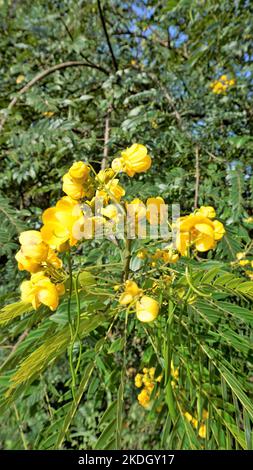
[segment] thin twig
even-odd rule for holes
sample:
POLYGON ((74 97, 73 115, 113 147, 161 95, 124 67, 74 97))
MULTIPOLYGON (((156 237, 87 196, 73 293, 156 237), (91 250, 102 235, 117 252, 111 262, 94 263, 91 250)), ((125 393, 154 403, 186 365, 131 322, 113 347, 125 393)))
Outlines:
POLYGON ((195 210, 198 206, 199 188, 200 175, 199 158, 199 149, 198 144, 195 148, 195 191, 194 206, 195 210))
POLYGON ((108 75, 108 73, 103 67, 85 62, 81 61, 67 61, 69 62, 64 62, 53 66, 41 72, 37 75, 22 88, 18 92, 14 98, 12 99, 7 108, 7 112, 3 116, 2 120, 0 122, 0 131, 2 130, 5 123, 7 119, 9 112, 16 104, 20 97, 25 93, 35 84, 47 76, 53 73, 58 70, 67 68, 68 67, 84 66, 94 68, 108 75))
POLYGON ((108 33, 104 16, 101 6, 100 0, 97 0, 97 3, 100 17, 102 25, 106 39, 111 55, 114 67, 117 72, 118 70, 118 66, 117 61, 115 57, 108 33))
POLYGON ((103 158, 101 164, 101 169, 103 170, 107 167, 108 153, 108 145, 110 129, 110 114, 112 109, 113 108, 109 107, 106 115, 105 124, 104 139, 104 143, 103 158))

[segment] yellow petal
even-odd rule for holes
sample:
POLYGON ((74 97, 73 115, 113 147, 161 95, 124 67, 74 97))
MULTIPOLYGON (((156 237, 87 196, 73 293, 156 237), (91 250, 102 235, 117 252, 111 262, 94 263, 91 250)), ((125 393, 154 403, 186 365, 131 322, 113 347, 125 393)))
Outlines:
POLYGON ((63 188, 62 186, 63 192, 64 192, 70 197, 75 200, 79 200, 85 196, 85 193, 83 185, 76 180, 71 177, 69 173, 68 173, 63 176, 63 188))
POLYGON ((215 209, 211 206, 202 206, 196 211, 196 215, 201 215, 208 218, 212 219, 216 217, 216 213, 215 209))
POLYGON ((220 221, 216 220, 213 222, 214 228, 214 234, 215 240, 219 240, 223 237, 226 232, 224 226, 220 221))
POLYGON ((77 180, 81 183, 85 181, 89 175, 90 169, 84 162, 80 161, 78 161, 73 164, 69 170, 69 173, 70 177, 77 180))
POLYGON ((159 311, 159 303, 155 300, 147 296, 143 296, 136 304, 136 314, 138 319, 143 322, 150 322, 155 320, 158 315, 159 311))

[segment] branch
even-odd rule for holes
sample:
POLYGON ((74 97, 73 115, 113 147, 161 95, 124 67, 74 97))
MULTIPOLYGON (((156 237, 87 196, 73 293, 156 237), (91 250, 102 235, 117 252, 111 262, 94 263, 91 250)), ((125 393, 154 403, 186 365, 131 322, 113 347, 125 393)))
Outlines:
MULTIPOLYGON (((51 67, 48 69, 44 70, 37 75, 29 82, 25 86, 19 90, 16 96, 12 99, 7 108, 7 111, 9 111, 13 108, 19 99, 21 95, 25 93, 36 83, 52 73, 58 70, 63 69, 68 67, 83 66, 94 68, 101 71, 107 75, 109 73, 102 67, 98 66, 94 64, 90 64, 82 61, 67 61, 69 62, 64 62, 51 67)), ((3 116, 0 122, 0 131, 2 130, 6 121, 8 116, 8 112, 3 116)))
POLYGON ((104 142, 103 158, 101 164, 101 170, 103 170, 105 169, 107 165, 108 153, 108 146, 110 127, 109 129, 110 121, 110 114, 112 109, 113 108, 109 107, 106 116, 105 123, 104 142))
POLYGON ((118 69, 118 66, 117 61, 114 54, 110 40, 107 30, 107 29, 104 16, 103 13, 100 2, 100 0, 97 0, 97 3, 100 17, 104 32, 109 49, 111 54, 114 67, 117 73, 118 69))
POLYGON ((195 171, 196 169, 195 176, 195 193, 194 204, 194 208, 195 210, 198 206, 199 187, 200 174, 199 159, 199 148, 197 145, 195 148, 195 171))

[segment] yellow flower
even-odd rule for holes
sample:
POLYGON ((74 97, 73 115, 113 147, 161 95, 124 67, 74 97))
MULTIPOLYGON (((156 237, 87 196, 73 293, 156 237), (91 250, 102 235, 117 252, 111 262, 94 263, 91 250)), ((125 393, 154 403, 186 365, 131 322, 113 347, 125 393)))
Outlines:
POLYGON ((101 209, 101 214, 109 219, 113 220, 117 222, 119 219, 119 213, 117 208, 114 204, 110 204, 104 208, 101 209))
POLYGON ((179 370, 178 366, 176 369, 174 366, 173 361, 171 361, 171 374, 174 379, 178 380, 179 376, 179 370))
POLYGON ((177 234, 176 245, 179 252, 184 256, 187 254, 187 248, 192 244, 194 244, 197 250, 197 251, 204 252, 214 248, 216 245, 216 241, 220 240, 223 236, 225 232, 223 224, 217 220, 212 221, 207 217, 201 215, 195 214, 191 214, 188 216, 182 217, 179 221, 179 233, 177 234))
POLYGON ((239 261, 239 265, 244 266, 249 265, 250 264, 250 260, 244 259, 243 261, 243 259, 239 261))
POLYGON ((125 194, 125 190, 118 184, 119 180, 117 179, 113 179, 113 180, 108 182, 105 186, 106 194, 108 194, 110 199, 112 199, 112 195, 116 200, 118 203, 125 194))
POLYGON ((127 305, 129 304, 138 298, 142 293, 142 289, 139 288, 137 284, 134 281, 128 280, 125 283, 125 289, 123 293, 122 293, 120 297, 119 302, 122 305, 127 305))
POLYGON ((102 170, 100 170, 96 177, 96 179, 100 184, 104 184, 107 183, 114 178, 115 174, 115 172, 113 169, 109 168, 108 169, 102 170))
POLYGON ((64 193, 65 193, 70 197, 75 200, 79 200, 85 196, 85 191, 82 183, 75 179, 71 177, 69 173, 66 173, 63 177, 63 186, 62 188, 64 193))
POLYGON ((55 113, 52 111, 45 111, 47 112, 43 112, 42 115, 49 118, 53 116, 55 113))
POLYGON ((84 162, 80 161, 76 162, 74 162, 74 163, 69 170, 69 176, 74 180, 78 180, 78 182, 83 183, 86 181, 89 175, 90 169, 84 162))
POLYGON ((121 152, 121 157, 113 160, 112 165, 112 169, 117 172, 120 171, 126 172, 128 176, 132 177, 137 173, 146 172, 150 167, 152 162, 150 157, 147 152, 147 148, 143 145, 139 144, 133 144, 131 147, 121 152))
POLYGON ((241 260, 241 259, 245 258, 246 254, 247 253, 242 252, 238 252, 236 255, 237 260, 241 260))
POLYGON ((46 259, 48 254, 48 246, 45 244, 39 231, 31 230, 20 233, 19 239, 21 246, 21 250, 23 255, 27 257, 32 259, 37 262, 40 263, 46 259))
POLYGON ((202 414, 202 418, 203 420, 207 420, 209 418, 209 414, 207 410, 203 409, 202 414))
POLYGON ((194 213, 197 215, 201 215, 208 218, 213 219, 216 217, 216 213, 215 209, 211 206, 202 206, 194 213))
POLYGON ((139 388, 141 387, 143 382, 142 381, 142 374, 138 373, 135 377, 135 385, 138 389, 139 388))
POLYGON ((138 319, 143 322, 150 322, 155 320, 158 315, 159 311, 159 303, 155 300, 152 298, 147 296, 143 296, 136 304, 136 314, 138 319))
POLYGON ((140 393, 139 392, 137 399, 138 397, 139 404, 145 408, 147 408, 149 404, 150 400, 150 395, 149 391, 145 388, 144 387, 140 393))
POLYGON ((55 268, 58 269, 62 268, 62 261, 53 250, 49 247, 48 255, 46 261, 47 264, 51 265, 55 268))
POLYGON ((143 249, 144 250, 140 250, 137 254, 137 256, 136 254, 137 258, 141 259, 145 259, 147 256, 147 250, 143 249))
POLYGON ((179 252, 182 256, 187 256, 187 252, 190 245, 190 233, 188 232, 181 232, 177 234, 176 241, 176 247, 179 252))
POLYGON ((252 281, 253 279, 253 272, 251 271, 245 271, 245 273, 252 281))
POLYGON ((147 211, 146 215, 148 222, 152 225, 158 225, 159 223, 160 222, 164 220, 165 214, 164 208, 165 204, 165 202, 163 198, 159 197, 151 197, 153 198, 148 198, 146 203, 147 207, 147 211))
POLYGON ((245 223, 253 223, 253 217, 251 217, 253 216, 249 217, 245 219, 244 220, 245 223))
POLYGON ((178 261, 179 257, 178 253, 176 253, 170 248, 167 250, 165 250, 157 249, 153 257, 155 259, 161 259, 166 263, 175 263, 178 261))
POLYGON ((213 221, 214 231, 214 236, 216 241, 221 239, 224 235, 225 234, 225 230, 224 226, 220 221, 216 220, 213 221))
POLYGON ((210 86, 211 86, 213 93, 218 94, 224 93, 228 90, 227 89, 235 85, 235 79, 228 79, 227 75, 223 74, 219 79, 212 82, 210 86))
POLYGON ((32 273, 36 273, 37 271, 41 270, 41 264, 47 259, 49 247, 45 244, 39 231, 31 230, 30 231, 22 232, 19 238, 21 248, 18 252, 15 257, 18 263, 19 270, 26 270, 32 273))
POLYGON ((57 308, 59 301, 59 295, 63 294, 65 290, 63 285, 57 285, 53 284, 49 278, 45 276, 43 272, 39 272, 32 275, 30 281, 23 281, 20 287, 21 291, 21 300, 27 303, 31 303, 34 309, 36 309, 42 304, 48 306, 51 310, 55 310, 57 308))
POLYGON ((21 83, 25 80, 25 76, 21 74, 17 76, 16 80, 16 84, 20 84, 21 83))
POLYGON ((80 206, 73 200, 69 197, 65 196, 57 202, 56 206, 48 209, 43 213, 42 220, 44 225, 41 229, 41 234, 44 241, 52 248, 61 251, 68 248, 68 242, 71 247, 76 244, 78 240, 76 236, 78 229, 81 233, 81 229, 84 222, 84 218, 80 206))
POLYGON ((191 423, 196 430, 198 427, 198 423, 197 419, 193 417, 191 423))
POLYGON ((188 422, 191 422, 193 418, 191 414, 187 412, 185 412, 184 415, 188 422))
POLYGON ((135 219, 140 220, 146 217, 146 209, 145 204, 138 198, 134 198, 130 203, 126 203, 127 210, 129 215, 131 216, 134 215, 135 217, 135 219))
POLYGON ((18 269, 21 270, 25 270, 31 273, 35 273, 41 270, 41 264, 35 261, 31 258, 24 256, 21 250, 20 250, 16 253, 15 258, 18 263, 18 269))
POLYGON ((199 428, 198 435, 202 438, 206 438, 206 426, 205 424, 201 424, 201 426, 199 428))

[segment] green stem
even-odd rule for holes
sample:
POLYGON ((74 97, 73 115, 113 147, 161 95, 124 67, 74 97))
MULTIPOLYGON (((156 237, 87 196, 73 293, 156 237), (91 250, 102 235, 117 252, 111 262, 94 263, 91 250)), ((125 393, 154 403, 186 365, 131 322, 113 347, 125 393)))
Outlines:
POLYGON ((72 269, 71 254, 69 249, 68 256, 69 278, 70 283, 69 286, 68 310, 68 320, 70 331, 71 339, 71 343, 68 352, 69 359, 69 363, 71 375, 71 387, 73 399, 75 400, 75 393, 76 377, 75 370, 73 362, 73 341, 74 333, 72 321, 71 316, 71 300, 73 288, 73 280, 72 269))
POLYGON ((130 267, 131 255, 131 239, 126 238, 125 251, 125 257, 124 255, 125 260, 124 269, 122 275, 122 281, 124 281, 128 280, 130 267))
POLYGON ((165 384, 166 400, 168 407, 170 416, 174 425, 176 420, 177 416, 175 405, 175 401, 172 388, 171 381, 171 371, 172 349, 172 329, 174 312, 175 306, 171 300, 169 300, 168 317, 166 326, 165 349, 165 384))
POLYGON ((17 406, 16 408, 15 402, 13 405, 15 413, 18 426, 23 445, 25 450, 28 450, 28 446, 26 440, 22 427, 22 425, 18 411, 17 406))
POLYGON ((128 321, 129 307, 126 311, 125 317, 124 338, 123 361, 121 376, 120 386, 118 392, 117 404, 116 427, 116 449, 120 451, 121 445, 121 441, 122 419, 123 408, 124 396, 124 389, 126 370, 126 362, 127 340, 127 331, 128 321))

